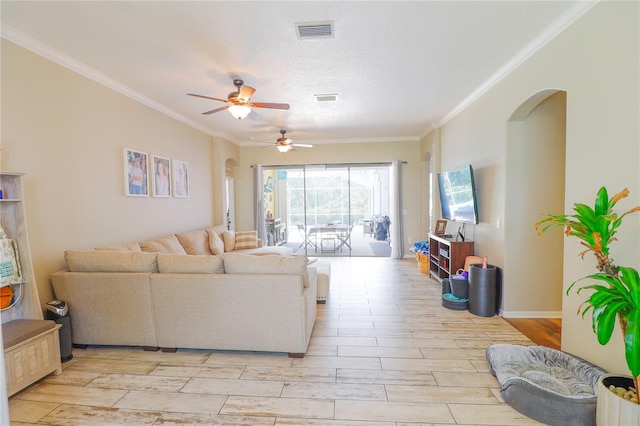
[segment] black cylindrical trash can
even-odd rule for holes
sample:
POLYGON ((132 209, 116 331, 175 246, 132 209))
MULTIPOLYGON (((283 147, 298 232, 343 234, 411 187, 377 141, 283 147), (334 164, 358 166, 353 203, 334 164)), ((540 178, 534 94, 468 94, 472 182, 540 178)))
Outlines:
POLYGON ((485 270, 482 264, 472 264, 469 268, 469 282, 468 309, 472 314, 485 317, 490 317, 495 315, 497 310, 497 267, 489 264, 485 270))
POLYGON ((70 324, 70 320, 68 312, 68 307, 65 301, 54 300, 47 303, 45 307, 44 317, 48 320, 54 320, 56 323, 61 325, 59 332, 59 336, 61 359, 62 362, 67 362, 73 358, 72 351, 72 345, 70 324))

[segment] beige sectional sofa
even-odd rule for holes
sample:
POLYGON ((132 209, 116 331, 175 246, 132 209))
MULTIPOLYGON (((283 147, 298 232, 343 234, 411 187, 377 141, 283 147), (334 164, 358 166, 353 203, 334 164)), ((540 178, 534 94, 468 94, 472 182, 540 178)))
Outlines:
POLYGON ((72 341, 75 345, 111 345, 142 346, 149 350, 160 348, 168 352, 180 348, 285 352, 294 357, 302 357, 307 349, 316 316, 317 272, 305 256, 250 255, 245 252, 224 252, 220 254, 191 254, 204 250, 203 234, 210 240, 211 229, 188 233, 191 239, 177 233, 175 239, 167 237, 134 245, 103 247, 98 250, 65 251, 68 269, 51 275, 56 298, 67 301, 71 323, 72 341), (185 253, 168 252, 180 251, 174 241, 179 242, 185 253))

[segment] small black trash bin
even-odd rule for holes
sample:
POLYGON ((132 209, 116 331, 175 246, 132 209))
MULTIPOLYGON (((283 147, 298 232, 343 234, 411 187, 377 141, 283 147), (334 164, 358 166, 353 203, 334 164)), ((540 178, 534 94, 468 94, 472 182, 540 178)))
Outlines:
POLYGON ((67 303, 59 300, 54 300, 47 303, 45 307, 44 317, 48 320, 54 320, 56 323, 61 325, 59 332, 59 336, 61 359, 62 362, 67 362, 73 358, 72 351, 72 345, 70 323, 67 303))

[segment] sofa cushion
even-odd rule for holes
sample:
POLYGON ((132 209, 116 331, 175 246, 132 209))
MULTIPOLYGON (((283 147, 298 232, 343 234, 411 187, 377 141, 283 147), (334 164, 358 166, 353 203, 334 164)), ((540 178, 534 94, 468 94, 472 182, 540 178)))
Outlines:
POLYGON ((211 228, 210 229, 214 231, 218 236, 221 240, 223 237, 223 232, 227 230, 227 226, 225 225, 216 225, 211 228))
POLYGON ((253 249, 258 247, 257 231, 235 231, 235 245, 234 250, 238 250, 253 249))
POLYGON ((167 237, 141 242, 139 244, 143 252, 169 253, 182 254, 187 254, 183 247, 175 235, 171 235, 167 237))
POLYGON ((188 255, 209 255, 213 254, 209 245, 209 236, 205 228, 184 233, 177 233, 176 236, 178 240, 188 255))
POLYGON ((309 287, 309 282, 307 269, 308 259, 306 256, 300 256, 284 257, 277 255, 271 255, 257 256, 241 253, 225 253, 223 258, 225 273, 230 274, 292 274, 302 276, 304 287, 309 287))
POLYGON ((211 255, 181 255, 175 254, 159 253, 157 257, 158 269, 160 273, 200 273, 221 274, 225 273, 222 257, 211 255))
POLYGON ((135 242, 127 244, 98 247, 97 246, 96 250, 119 251, 134 251, 138 252, 142 251, 138 242, 135 242))
POLYGON ((215 230, 214 228, 209 228, 207 231, 209 238, 209 247, 212 254, 216 255, 220 255, 224 253, 224 242, 220 236, 215 230))
POLYGON ((224 251, 226 252, 230 252, 234 250, 235 248, 235 231, 225 230, 222 235, 223 236, 224 246, 224 251))
MULTIPOLYGON (((237 247, 233 252, 239 252, 244 254, 261 255, 278 255, 288 257, 293 256, 293 250, 290 248, 283 245, 281 246, 262 246, 258 243, 258 248, 253 249, 237 250, 237 247)), ((257 240, 259 242, 262 240, 257 240)))
POLYGON ((102 250, 80 250, 76 251, 68 250, 65 253, 65 259, 70 271, 75 272, 158 272, 157 255, 156 253, 112 251, 102 250))

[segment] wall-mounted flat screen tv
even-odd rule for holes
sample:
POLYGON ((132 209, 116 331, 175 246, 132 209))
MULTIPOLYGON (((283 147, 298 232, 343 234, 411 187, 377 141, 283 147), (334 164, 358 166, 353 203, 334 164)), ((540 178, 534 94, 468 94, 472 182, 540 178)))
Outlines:
POLYGON ((442 218, 448 220, 463 223, 469 223, 478 224, 477 204, 472 165, 468 165, 457 169, 438 174, 438 182, 441 205, 442 218))

